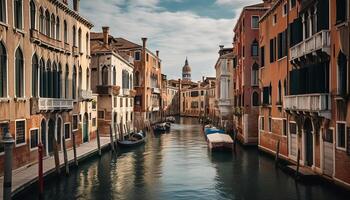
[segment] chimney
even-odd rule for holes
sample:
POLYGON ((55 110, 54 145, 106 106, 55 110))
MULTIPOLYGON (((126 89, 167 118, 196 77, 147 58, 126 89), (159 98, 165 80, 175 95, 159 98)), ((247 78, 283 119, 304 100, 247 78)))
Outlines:
POLYGON ((147 38, 141 38, 142 40, 144 50, 146 47, 147 38))
POLYGON ((159 50, 156 50, 156 56, 159 57, 159 50))
POLYGON ((73 7, 74 11, 79 12, 80 2, 80 0, 73 0, 73 7))
POLYGON ((202 82, 204 82, 205 78, 206 77, 202 76, 202 82))
POLYGON ((219 45, 220 51, 219 49, 219 54, 220 56, 224 54, 223 53, 224 45, 219 45))
POLYGON ((103 33, 103 42, 105 46, 108 46, 109 42, 108 43, 109 33, 109 27, 108 26, 104 26, 102 27, 103 33))

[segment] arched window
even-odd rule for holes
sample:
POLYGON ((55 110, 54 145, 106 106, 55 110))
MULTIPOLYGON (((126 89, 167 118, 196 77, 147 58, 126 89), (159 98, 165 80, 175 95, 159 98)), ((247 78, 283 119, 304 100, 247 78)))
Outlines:
POLYGON ((52 96, 50 97, 57 98, 58 98, 58 70, 56 62, 54 62, 53 65, 53 69, 51 73, 52 75, 51 74, 52 78, 52 96))
POLYGON ((272 86, 270 82, 269 89, 269 105, 273 104, 272 103, 272 86))
POLYGON ((82 79, 83 77, 82 72, 82 68, 80 65, 79 70, 79 75, 78 73, 79 77, 79 83, 78 88, 79 94, 82 88, 82 79))
POLYGON ((129 86, 128 84, 130 90, 132 87, 132 76, 133 75, 129 74, 129 86))
POLYGON ((40 61, 40 74, 39 72, 40 76, 40 97, 45 97, 45 86, 44 86, 46 82, 45 73, 46 73, 45 66, 45 62, 42 58, 40 61))
POLYGON ((35 29, 36 23, 36 8, 35 4, 33 0, 31 0, 30 5, 30 13, 31 25, 31 29, 35 29))
POLYGON ((16 28, 21 29, 23 28, 22 19, 22 8, 23 10, 22 5, 22 0, 14 0, 14 24, 16 28))
POLYGON ((76 99, 76 80, 77 72, 75 64, 73 67, 72 82, 72 98, 75 99, 76 99))
POLYGON ((255 38, 251 46, 251 55, 254 56, 258 56, 259 54, 259 45, 257 40, 255 38))
POLYGON ((252 78, 251 76, 252 80, 252 85, 254 86, 258 86, 259 84, 259 65, 256 63, 254 63, 252 67, 252 78))
POLYGON ((107 66, 104 66, 102 69, 102 85, 109 85, 108 82, 108 78, 109 74, 108 76, 108 70, 107 66))
POLYGON ((79 27, 78 34, 78 44, 79 52, 82 52, 82 32, 80 28, 79 27))
POLYGON ((89 55, 89 33, 86 33, 86 55, 89 55))
POLYGON ((338 57, 338 74, 337 72, 338 80, 338 94, 343 96, 347 94, 347 60, 346 56, 343 52, 339 52, 338 57))
POLYGON ((46 35, 49 36, 50 36, 50 14, 48 10, 46 10, 45 15, 46 22, 45 26, 46 30, 46 35))
POLYGON ((44 12, 42 7, 40 7, 39 14, 40 15, 39 18, 39 31, 42 33, 44 33, 44 21, 45 17, 44 16, 44 12))
POLYGON ((60 40, 60 20, 58 16, 57 15, 56 22, 56 39, 59 40, 60 40))
POLYGON ((34 97, 38 97, 38 77, 39 65, 38 58, 36 54, 34 54, 32 58, 32 96, 34 97))
POLYGON ((55 19, 56 19, 53 13, 51 16, 51 37, 54 38, 55 38, 55 30, 56 24, 55 19))
POLYGON ((15 54, 15 68, 16 78, 15 82, 16 92, 15 91, 16 97, 24 97, 24 72, 23 59, 23 55, 22 50, 18 47, 15 54))
POLYGON ((129 85, 128 80, 128 75, 127 71, 123 70, 122 73, 122 88, 124 89, 128 88, 128 83, 129 85))
POLYGON ((135 84, 133 85, 138 86, 139 86, 140 82, 138 81, 140 81, 139 78, 139 73, 140 72, 136 71, 135 76, 135 84))
POLYGON ((113 67, 113 85, 116 85, 116 69, 117 68, 113 67))
POLYGON ((69 97, 69 68, 68 64, 66 64, 65 71, 65 87, 64 85, 65 93, 65 98, 68 99, 69 97))
POLYGON ((64 20, 64 42, 67 43, 68 43, 68 28, 66 20, 64 20))
POLYGON ((252 98, 253 104, 253 106, 259 106, 259 97, 258 92, 253 92, 252 98))
POLYGON ((73 26, 72 31, 72 35, 73 39, 72 37, 73 46, 74 46, 78 45, 76 43, 76 30, 75 26, 73 26))
POLYGON ((88 67, 86 70, 86 89, 89 90, 90 90, 90 70, 88 67))
POLYGON ((46 85, 44 86, 45 88, 45 96, 48 97, 52 97, 52 84, 53 82, 52 77, 52 73, 51 62, 52 61, 48 60, 46 66, 46 76, 45 74, 46 85))
POLYGON ((6 49, 2 42, 0 42, 0 97, 7 97, 7 54, 6 49))
POLYGON ((60 62, 58 66, 57 81, 57 88, 58 94, 57 98, 62 98, 62 67, 60 62))

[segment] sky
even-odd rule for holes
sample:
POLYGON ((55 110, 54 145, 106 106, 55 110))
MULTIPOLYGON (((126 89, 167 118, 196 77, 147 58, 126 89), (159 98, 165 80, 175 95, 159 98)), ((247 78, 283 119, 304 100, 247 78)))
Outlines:
POLYGON ((148 37, 147 48, 154 52, 159 49, 162 62, 162 72, 168 76, 168 79, 177 79, 181 77, 181 71, 187 56, 192 70, 192 78, 194 81, 199 80, 204 76, 215 76, 214 66, 218 57, 219 44, 228 47, 232 47, 233 29, 234 25, 241 11, 242 7, 252 4, 261 2, 263 0, 81 0, 80 5, 80 13, 95 25, 92 31, 102 31, 101 26, 109 26, 111 33, 114 37, 122 37, 136 43, 141 44, 141 37, 148 37))

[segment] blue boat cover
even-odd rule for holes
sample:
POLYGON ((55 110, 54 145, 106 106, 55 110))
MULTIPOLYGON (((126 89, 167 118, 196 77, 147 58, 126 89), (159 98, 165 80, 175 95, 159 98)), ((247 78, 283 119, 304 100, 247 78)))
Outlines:
POLYGON ((205 131, 204 131, 206 135, 215 133, 219 133, 223 134, 226 132, 224 130, 215 128, 205 128, 205 131))

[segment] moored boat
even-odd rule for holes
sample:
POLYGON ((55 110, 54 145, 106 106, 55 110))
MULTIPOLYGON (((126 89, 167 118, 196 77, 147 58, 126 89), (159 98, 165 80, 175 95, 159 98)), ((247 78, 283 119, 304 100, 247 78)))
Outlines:
POLYGON ((233 148, 233 141, 230 135, 226 134, 218 133, 214 133, 207 135, 207 140, 208 146, 210 149, 211 150, 232 150, 233 148))
POLYGON ((162 132, 169 131, 171 126, 171 123, 167 122, 162 122, 164 123, 159 123, 154 125, 153 127, 153 131, 156 132, 162 132))
POLYGON ((176 121, 175 117, 171 116, 167 117, 166 117, 165 121, 168 122, 174 123, 176 121))
POLYGON ((132 147, 140 145, 144 143, 145 143, 146 137, 145 133, 144 133, 141 131, 136 133, 130 134, 132 135, 128 138, 130 139, 124 140, 118 140, 118 142, 117 140, 118 146, 125 147, 132 147))

